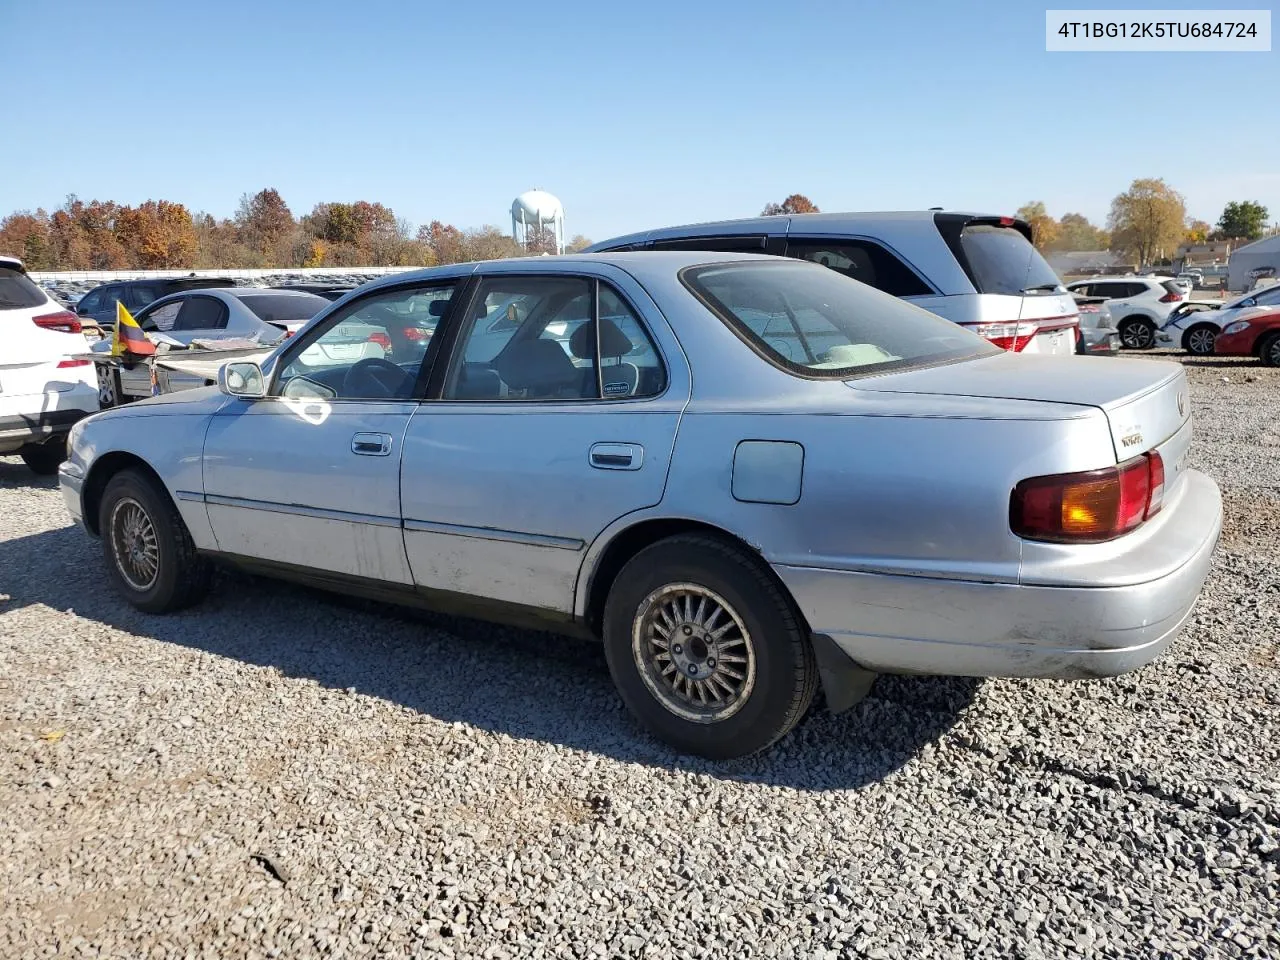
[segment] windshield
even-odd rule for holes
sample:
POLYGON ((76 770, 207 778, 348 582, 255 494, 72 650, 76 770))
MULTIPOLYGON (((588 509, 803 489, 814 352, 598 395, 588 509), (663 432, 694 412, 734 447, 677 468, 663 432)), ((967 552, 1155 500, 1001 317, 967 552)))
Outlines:
POLYGON ((1059 291, 1062 281, 1026 237, 1017 228, 983 223, 971 223, 964 226, 960 235, 960 244, 967 262, 967 272, 978 293, 1014 295, 1052 294, 1059 291))
POLYGON ((740 336, 765 357, 790 372, 806 376, 842 378, 1000 353, 992 344, 952 322, 826 268, 787 262, 773 263, 749 261, 687 268, 681 272, 681 281, 740 336))
POLYGON ((308 320, 329 305, 329 301, 321 297, 305 293, 299 293, 295 295, 241 295, 237 298, 249 309, 262 320, 271 323, 288 323, 308 320))
POLYGON ((14 309, 36 307, 46 305, 47 299, 40 288, 23 273, 9 267, 0 267, 0 309, 14 309))

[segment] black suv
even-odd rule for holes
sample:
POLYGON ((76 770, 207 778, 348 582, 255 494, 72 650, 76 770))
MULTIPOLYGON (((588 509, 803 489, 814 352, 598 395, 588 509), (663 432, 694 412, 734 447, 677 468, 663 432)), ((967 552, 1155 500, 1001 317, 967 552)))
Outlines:
POLYGON ((185 290, 204 288, 221 288, 235 285, 229 278, 192 277, 145 279, 111 282, 92 288, 76 305, 75 310, 78 316, 92 320, 105 330, 114 329, 116 318, 116 302, 122 302, 132 315, 155 300, 172 293, 185 290))

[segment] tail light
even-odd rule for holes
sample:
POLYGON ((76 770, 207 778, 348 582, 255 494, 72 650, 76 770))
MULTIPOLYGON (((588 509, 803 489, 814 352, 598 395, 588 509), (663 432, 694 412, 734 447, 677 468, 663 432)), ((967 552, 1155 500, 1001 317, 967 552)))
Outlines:
POLYGON ((1159 453, 1152 451, 1117 466, 1091 471, 1031 478, 1018 483, 1010 498, 1010 527, 1015 534, 1026 539, 1054 542, 1096 543, 1114 539, 1132 530, 1160 511, 1164 490, 1164 465, 1159 453))
POLYGON ((975 324, 972 328, 977 334, 1003 349, 1015 352, 1019 352, 1023 350, 1039 330, 1039 325, 1034 322, 1021 321, 1015 322, 975 324))
POLYGON ((32 318, 35 325, 43 329, 67 333, 82 333, 82 326, 77 315, 68 311, 59 311, 54 313, 39 315, 32 318))
POLYGON ((389 335, 384 332, 376 331, 368 336, 367 342, 375 343, 382 347, 385 354, 390 354, 392 349, 392 345, 389 335))
POLYGON ((431 331, 415 326, 405 326, 402 331, 403 335, 408 341, 415 342, 421 342, 429 340, 431 335, 431 331))
POLYGON ((1078 306, 1078 311, 1081 313, 1096 313, 1100 312, 1098 305, 1083 304, 1078 306))
POLYGON ((1181 302, 1184 298, 1182 294, 1170 292, 1160 298, 1159 302, 1164 303, 1174 303, 1181 302))
POLYGON ((84 359, 64 359, 57 364, 57 369, 63 369, 87 366, 91 365, 91 361, 84 359))

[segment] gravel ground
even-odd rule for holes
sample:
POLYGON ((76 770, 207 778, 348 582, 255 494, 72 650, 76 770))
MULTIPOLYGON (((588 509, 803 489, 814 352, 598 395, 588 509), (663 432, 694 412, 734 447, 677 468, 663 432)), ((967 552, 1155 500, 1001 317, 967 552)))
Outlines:
POLYGON ((69 526, 57 490, 9 458, 0 467, 0 956, 228 957, 391 956, 731 957, 1212 956, 1280 957, 1280 589, 1280 372, 1226 360, 1188 361, 1199 431, 1192 458, 1223 485, 1228 510, 1225 534, 1204 595, 1181 640, 1157 663, 1127 678, 1069 683, 882 677, 869 700, 841 718, 818 711, 767 756, 722 767, 680 758, 640 734, 619 706, 599 650, 574 641, 338 601, 310 591, 229 575, 201 609, 162 619, 128 609, 103 582, 97 545, 69 526))

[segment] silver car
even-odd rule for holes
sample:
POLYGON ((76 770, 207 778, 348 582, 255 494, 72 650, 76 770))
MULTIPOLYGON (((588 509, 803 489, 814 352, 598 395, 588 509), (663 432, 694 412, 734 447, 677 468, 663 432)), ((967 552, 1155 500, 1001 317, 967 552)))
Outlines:
POLYGON ((722 759, 761 750, 787 733, 807 710, 820 683, 833 710, 858 701, 879 672, 1074 678, 1129 672, 1162 653, 1186 620, 1203 584, 1222 521, 1216 484, 1186 464, 1192 429, 1182 367, 1139 360, 1040 357, 1003 351, 958 325, 813 263, 759 256, 697 253, 624 253, 459 264, 376 281, 334 305, 261 363, 229 362, 213 387, 147 400, 76 424, 59 481, 72 517, 101 539, 108 573, 128 601, 152 613, 180 609, 206 595, 214 561, 348 592, 601 638, 622 700, 651 731, 679 749, 722 759), (343 330, 351 316, 387 313, 435 318, 427 350, 411 359, 378 354, 343 330))

